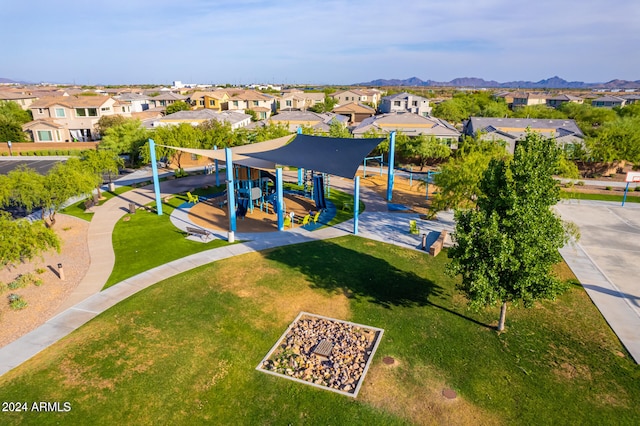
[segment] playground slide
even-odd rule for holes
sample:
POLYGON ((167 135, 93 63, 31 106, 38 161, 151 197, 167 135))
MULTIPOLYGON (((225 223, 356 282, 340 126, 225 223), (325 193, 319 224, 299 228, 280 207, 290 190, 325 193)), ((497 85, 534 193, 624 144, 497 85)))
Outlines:
POLYGON ((236 216, 242 218, 246 217, 247 210, 249 203, 249 199, 247 198, 239 198, 238 201, 236 209, 236 216))
POLYGON ((318 175, 313 177, 313 198, 316 204, 316 208, 319 210, 326 209, 326 202, 324 194, 324 183, 322 175, 318 175))

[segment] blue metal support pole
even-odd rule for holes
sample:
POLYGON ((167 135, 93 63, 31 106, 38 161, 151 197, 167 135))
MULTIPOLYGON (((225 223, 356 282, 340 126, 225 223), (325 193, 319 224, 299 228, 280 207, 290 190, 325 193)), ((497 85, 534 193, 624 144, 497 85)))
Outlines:
POLYGON ((363 177, 366 178, 366 162, 367 158, 366 157, 363 161, 363 177))
POLYGON ((236 230, 236 218, 235 195, 235 191, 233 177, 233 173, 232 152, 230 148, 225 148, 226 168, 227 199, 229 222, 229 227, 228 242, 234 242, 234 234, 236 230))
POLYGON ((623 207, 626 201, 627 194, 629 187, 629 182, 627 182, 625 189, 624 195, 623 198, 622 205, 623 207))
POLYGON ((425 200, 428 200, 429 184, 430 179, 431 175, 431 171, 429 171, 427 172, 426 187, 426 195, 425 200))
POLYGON ((389 152, 388 165, 388 171, 387 194, 387 202, 392 202, 392 195, 394 179, 395 147, 395 140, 396 132, 392 131, 390 134, 389 152))
POLYGON ((414 167, 410 166, 410 183, 409 185, 411 189, 412 186, 412 168, 414 167))
POLYGON ((300 126, 298 126, 297 130, 297 134, 302 134, 302 127, 300 126))
POLYGON ((358 235, 358 226, 359 204, 359 197, 360 177, 358 176, 355 177, 354 186, 354 206, 353 210, 354 214, 354 235, 358 235))
POLYGON ((303 182, 302 183, 303 175, 303 170, 302 168, 298 168, 297 173, 298 182, 298 186, 301 186, 303 182))
MULTIPOLYGON (((217 159, 214 160, 215 168, 215 178, 216 186, 217 188, 220 184, 219 179, 219 163, 217 159)), ((217 146, 214 146, 214 150, 218 150, 217 146)))
POLYGON ((279 232, 284 230, 284 211, 283 188, 283 179, 282 168, 276 168, 276 193, 278 210, 277 215, 277 224, 279 232))
POLYGON ((155 142, 153 139, 149 139, 149 146, 151 162, 154 188, 156 202, 157 214, 161 216, 163 214, 162 207, 162 203, 160 193, 160 188, 158 174, 156 158, 155 146, 155 142))

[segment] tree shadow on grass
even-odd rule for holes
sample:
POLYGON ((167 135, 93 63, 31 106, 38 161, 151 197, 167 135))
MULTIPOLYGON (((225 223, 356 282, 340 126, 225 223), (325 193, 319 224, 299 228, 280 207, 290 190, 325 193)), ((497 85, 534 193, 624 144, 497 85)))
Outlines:
POLYGON ((306 275, 312 283, 312 287, 337 292, 341 291, 350 298, 362 298, 389 309, 394 306, 409 307, 430 305, 429 298, 442 293, 442 288, 430 280, 421 277, 412 272, 398 269, 383 259, 326 241, 317 241, 312 243, 297 245, 271 251, 266 254, 267 259, 274 260, 306 275))

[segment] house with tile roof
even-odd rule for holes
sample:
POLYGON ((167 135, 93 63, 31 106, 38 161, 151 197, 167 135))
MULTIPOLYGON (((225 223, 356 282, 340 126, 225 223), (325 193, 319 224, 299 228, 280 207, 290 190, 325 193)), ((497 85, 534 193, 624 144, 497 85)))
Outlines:
POLYGON ((352 102, 343 105, 339 105, 333 108, 332 112, 338 114, 349 117, 349 121, 348 123, 350 126, 359 124, 364 120, 375 115, 375 109, 357 102, 352 102))
POLYGON ((626 103, 626 99, 617 96, 607 95, 592 100, 591 104, 593 107, 608 108, 619 107, 623 107, 626 103))
POLYGON ((383 97, 378 108, 379 112, 384 114, 388 113, 407 112, 419 115, 427 118, 431 113, 432 108, 429 104, 429 100, 423 97, 405 92, 383 97))
POLYGON ((511 94, 513 98, 512 105, 512 109, 515 109, 521 107, 539 105, 546 105, 548 96, 549 95, 537 93, 521 92, 511 94))
POLYGON ((169 91, 167 92, 161 93, 157 96, 149 97, 149 103, 151 108, 165 108, 170 105, 176 102, 181 101, 186 101, 188 96, 186 96, 169 91))
POLYGON ((401 132, 409 137, 413 137, 421 135, 432 136, 448 145, 453 149, 457 149, 457 143, 461 133, 452 125, 445 120, 434 117, 427 117, 408 112, 398 112, 379 115, 365 119, 358 126, 352 130, 354 137, 364 137, 365 133, 370 131, 374 131, 379 134, 386 134, 392 131, 401 132))
POLYGON ((239 128, 248 126, 251 122, 251 116, 238 111, 225 111, 219 112, 209 109, 201 109, 199 110, 181 111, 153 120, 151 127, 158 127, 176 125, 185 123, 196 126, 212 120, 229 123, 234 130, 239 128))
POLYGON ((367 103, 373 105, 375 109, 379 103, 381 98, 381 92, 377 89, 352 89, 348 90, 338 91, 329 95, 336 100, 339 105, 350 103, 367 103))
POLYGON ((228 92, 229 97, 227 103, 227 109, 230 111, 238 111, 243 112, 247 110, 251 110, 255 112, 258 120, 268 119, 276 110, 277 102, 276 97, 253 90, 242 90, 240 91, 236 91, 228 92))
POLYGON ((333 113, 317 113, 309 111, 281 111, 281 112, 269 118, 267 121, 273 123, 287 126, 290 131, 295 132, 299 126, 311 127, 312 128, 319 132, 325 133, 329 132, 331 124, 334 120, 347 126, 348 122, 348 117, 333 113))
POLYGON ((12 101, 17 103, 24 110, 28 110, 30 105, 39 98, 35 95, 22 93, 13 91, 0 91, 0 101, 12 101))
POLYGON ((289 91, 285 92, 281 95, 279 100, 280 106, 280 111, 306 110, 316 105, 324 102, 325 98, 325 94, 319 92, 307 93, 297 90, 295 91, 289 91))
POLYGON ((554 138, 559 145, 568 150, 575 146, 584 146, 584 134, 573 119, 536 119, 514 118, 471 117, 465 123, 463 129, 463 134, 474 137, 478 137, 483 140, 498 141, 504 142, 508 152, 513 153, 516 145, 519 140, 525 137, 527 131, 535 132, 549 138, 554 138))
POLYGON ((191 105, 193 109, 211 109, 220 112, 229 108, 227 104, 229 97, 228 93, 223 90, 215 90, 213 91, 197 91, 188 95, 188 99, 187 102, 191 105))
POLYGON ((123 106, 110 96, 62 96, 43 98, 37 100, 31 104, 29 108, 33 115, 34 120, 23 125, 23 130, 30 133, 34 142, 56 142, 89 141, 99 140, 101 137, 95 129, 98 121, 102 116, 120 114, 118 115, 130 116, 130 112, 121 112, 123 106))
POLYGON ((566 103, 570 103, 583 104, 584 99, 580 97, 568 94, 559 94, 561 95, 554 96, 547 99, 547 106, 554 108, 558 108, 562 105, 566 103))
POLYGON ((113 97, 121 104, 128 106, 129 112, 134 113, 146 111, 150 109, 150 105, 149 96, 131 92, 125 92, 113 97))

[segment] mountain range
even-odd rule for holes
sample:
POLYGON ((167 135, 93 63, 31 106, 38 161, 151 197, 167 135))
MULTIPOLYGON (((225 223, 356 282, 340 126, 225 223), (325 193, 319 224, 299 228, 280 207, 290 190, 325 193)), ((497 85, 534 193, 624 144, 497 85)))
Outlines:
POLYGON ((615 79, 605 83, 588 83, 577 81, 567 81, 557 76, 541 80, 537 82, 525 81, 513 81, 501 83, 493 80, 488 81, 481 78, 470 77, 458 78, 452 80, 448 82, 441 82, 430 80, 424 81, 417 77, 412 77, 404 80, 396 79, 379 79, 367 82, 353 84, 356 86, 382 86, 441 87, 462 87, 485 88, 507 88, 511 89, 515 88, 530 89, 636 89, 640 88, 640 80, 632 81, 615 79))

